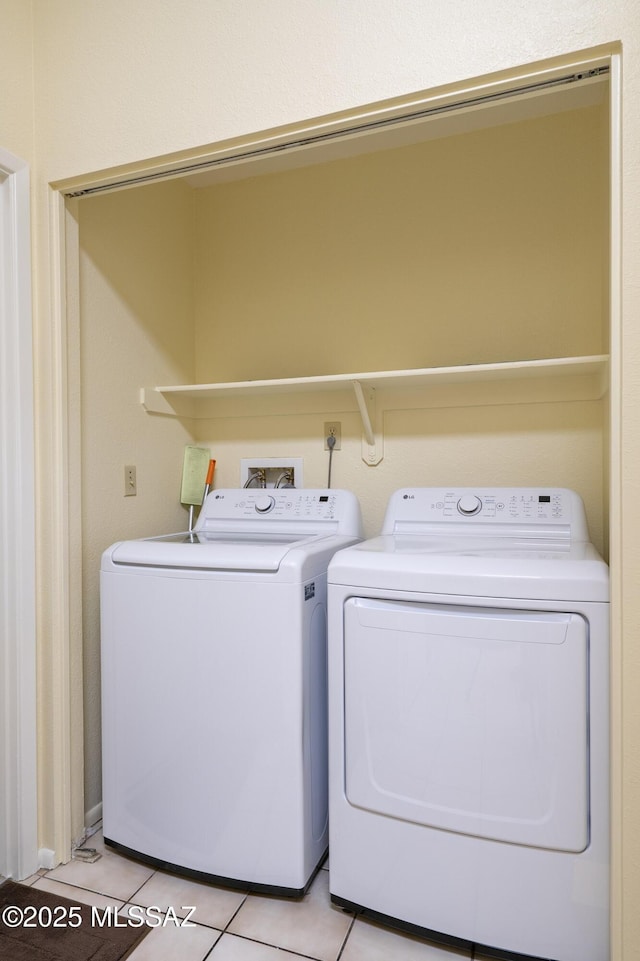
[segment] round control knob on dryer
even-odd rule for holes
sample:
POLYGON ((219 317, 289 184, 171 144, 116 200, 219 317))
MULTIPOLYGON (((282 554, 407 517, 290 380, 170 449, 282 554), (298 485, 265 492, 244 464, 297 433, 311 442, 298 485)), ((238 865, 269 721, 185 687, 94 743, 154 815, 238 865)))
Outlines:
POLYGON ((460 513, 466 516, 470 516, 479 513, 482 507, 482 502, 480 498, 475 495, 464 495, 459 500, 457 504, 457 508, 460 513))
POLYGON ((267 513, 272 510, 275 504, 275 499, 270 495, 260 495, 255 502, 255 510, 260 513, 267 513))

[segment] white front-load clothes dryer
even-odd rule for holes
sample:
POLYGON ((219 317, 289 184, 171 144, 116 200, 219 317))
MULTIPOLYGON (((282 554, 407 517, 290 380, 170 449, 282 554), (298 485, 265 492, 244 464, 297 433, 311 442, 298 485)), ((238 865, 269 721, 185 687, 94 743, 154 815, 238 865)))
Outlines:
POLYGON ((353 493, 339 490, 214 490, 207 498, 194 532, 114 544, 103 554, 101 570, 101 609, 104 836, 108 845, 169 870, 238 887, 296 896, 304 893, 328 845, 327 749, 326 572, 332 553, 361 537, 360 509, 353 493))
POLYGON ((422 489, 399 490, 390 499, 381 536, 336 553, 329 567, 330 886, 334 903, 491 957, 536 957, 558 961, 606 961, 609 957, 609 595, 607 566, 590 543, 580 496, 566 489, 422 489))

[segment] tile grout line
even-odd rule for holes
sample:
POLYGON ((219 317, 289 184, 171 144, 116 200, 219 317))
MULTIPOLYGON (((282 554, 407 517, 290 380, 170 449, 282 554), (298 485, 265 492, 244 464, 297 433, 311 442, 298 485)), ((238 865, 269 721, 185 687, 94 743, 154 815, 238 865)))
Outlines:
POLYGON ((223 929, 223 933, 227 932, 229 927, 233 921, 237 916, 242 907, 246 904, 250 892, 247 892, 239 905, 227 922, 223 929))
MULTIPOLYGON (((233 921, 236 917, 252 892, 249 890, 236 910, 230 918, 222 931, 220 936, 202 960, 205 961, 212 957, 213 953, 220 942, 225 933, 249 942, 262 945, 267 946, 279 951, 285 951, 293 956, 303 958, 307 961, 324 961, 315 956, 301 953, 277 944, 244 935, 234 932, 228 930, 233 921)), ((349 927, 336 956, 335 961, 339 961, 356 918, 353 914, 349 927)))
MULTIPOLYGON (((255 938, 233 932, 230 932, 225 929, 220 935, 229 934, 229 936, 238 938, 244 941, 260 945, 269 947, 277 951, 283 951, 297 958, 302 958, 306 961, 322 961, 324 960, 313 955, 304 954, 283 946, 274 944, 266 941, 261 941, 255 938)), ((220 942, 221 938, 219 938, 209 951, 203 960, 208 959, 220 942)))
POLYGON ((70 888, 75 888, 86 892, 90 894, 97 894, 103 897, 111 898, 114 900, 122 901, 124 905, 129 904, 131 900, 151 878, 157 874, 157 870, 152 870, 151 875, 135 889, 133 893, 127 897, 110 894, 105 891, 86 887, 82 885, 72 883, 61 878, 48 877, 53 871, 58 869, 62 865, 59 865, 54 868, 46 871, 42 877, 51 881, 65 885, 70 888))
POLYGON ((144 886, 155 877, 157 873, 158 873, 156 869, 153 869, 151 875, 141 884, 139 886, 129 897, 126 902, 128 905, 131 901, 144 886))
POLYGON ((354 913, 349 927, 337 956, 336 961, 340 961, 353 928, 355 924, 356 918, 357 917, 354 913))

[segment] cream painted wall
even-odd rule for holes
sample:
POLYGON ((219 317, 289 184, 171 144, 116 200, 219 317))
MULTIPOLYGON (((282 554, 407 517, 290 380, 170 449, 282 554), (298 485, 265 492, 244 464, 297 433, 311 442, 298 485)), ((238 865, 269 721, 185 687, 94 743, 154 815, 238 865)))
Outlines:
POLYGON ((80 233, 82 462, 82 509, 85 769, 85 811, 99 814, 101 799, 99 575, 101 552, 116 540, 186 528, 186 513, 179 503, 184 445, 192 442, 189 425, 172 418, 148 416, 139 405, 138 393, 141 383, 192 381, 193 375, 193 243, 191 190, 180 180, 84 200, 79 206, 80 233), (137 466, 137 497, 124 497, 124 464, 137 466))
MULTIPOLYGON (((607 246, 607 109, 601 105, 373 154, 196 190, 195 278, 197 383, 518 360, 607 352, 608 326, 604 311, 609 276, 603 268, 607 246)), ((579 490, 586 501, 594 541, 603 549, 603 413, 600 403, 509 403, 499 406, 479 390, 462 389, 434 397, 434 390, 409 397, 400 392, 378 396, 384 414, 385 456, 380 467, 370 468, 361 461, 361 426, 349 394, 341 407, 334 396, 330 418, 342 420, 343 448, 334 455, 333 484, 357 491, 368 535, 378 531, 389 494, 404 484, 561 484, 579 490)), ((217 458, 216 486, 238 486, 241 457, 303 456, 305 487, 325 486, 328 467, 322 441, 328 398, 293 395, 272 414, 262 398, 245 419, 232 404, 221 418, 196 424, 197 436, 217 458)))
MULTIPOLYGON (((41 515, 39 532, 42 582, 40 644, 64 649, 68 634, 60 562, 65 556, 64 507, 66 467, 54 449, 66 422, 63 361, 65 328, 59 324, 55 240, 48 183, 125 163, 136 165, 155 155, 198 152, 200 145, 417 91, 462 81, 600 45, 623 49, 622 112, 625 146, 622 169, 623 229, 622 377, 624 382, 621 466, 615 463, 613 495, 618 555, 614 572, 614 667, 623 698, 615 704, 616 747, 614 836, 617 851, 614 914, 615 959, 633 961, 640 941, 640 819, 640 760, 636 749, 640 738, 640 649, 634 640, 640 611, 637 583, 640 579, 640 509, 636 494, 640 455, 640 213, 640 37, 637 0, 536 0, 535 4, 515 5, 508 0, 488 0, 480 7, 472 0, 423 4, 422 0, 356 0, 338 6, 321 1, 275 0, 269 5, 252 0, 250 7, 225 0, 212 5, 186 0, 179 5, 153 0, 112 0, 107 4, 83 0, 34 0, 35 124, 38 189, 34 249, 38 279, 36 343, 38 426, 42 446, 39 473, 41 503, 52 505, 52 517, 41 515)), ((43 786, 43 806, 61 794, 55 783, 55 744, 44 759, 51 772, 43 786)), ((59 674, 46 662, 44 680, 60 691, 59 674)), ((49 822, 43 829, 43 843, 55 843, 49 822)))
MULTIPOLYGON (((324 420, 340 420, 342 428, 342 449, 333 453, 332 486, 356 491, 361 504, 366 536, 374 536, 380 529, 389 495, 402 486, 447 486, 453 484, 475 486, 515 485, 564 486, 578 490, 586 503, 592 540, 603 549, 603 490, 602 486, 603 414, 601 401, 591 401, 508 404, 478 404, 471 391, 466 393, 467 401, 463 406, 428 409, 388 409, 384 416, 384 460, 372 469, 361 460, 361 422, 358 413, 351 408, 324 413, 283 413, 250 418, 228 417, 200 422, 200 436, 216 458, 217 487, 238 486, 240 457, 304 457, 304 487, 326 487, 328 462, 322 443, 324 420)), ((403 403, 398 394, 382 396, 379 403, 403 403)))
POLYGON ((49 181, 200 146, 265 129, 514 67, 620 39, 634 48, 638 10, 635 0, 562 0, 541 0, 514 10, 509 0, 489 0, 480 14, 474 0, 425 3, 421 0, 361 0, 335 5, 322 0, 276 0, 268 5, 252 0, 240 7, 232 0, 203 4, 201 0, 184 0, 179 6, 159 0, 110 0, 109 5, 90 0, 33 0, 36 62, 37 132, 49 181))
POLYGON ((0 80, 0 146, 32 164, 34 157, 33 103, 34 90, 33 53, 33 29, 31 3, 24 0, 0 0, 0 80))
POLYGON ((196 297, 197 383, 490 362, 600 353, 607 350, 606 297, 609 275, 602 269, 607 249, 608 169, 602 148, 607 142, 607 105, 587 108, 371 154, 198 190, 196 209, 199 234, 196 297))

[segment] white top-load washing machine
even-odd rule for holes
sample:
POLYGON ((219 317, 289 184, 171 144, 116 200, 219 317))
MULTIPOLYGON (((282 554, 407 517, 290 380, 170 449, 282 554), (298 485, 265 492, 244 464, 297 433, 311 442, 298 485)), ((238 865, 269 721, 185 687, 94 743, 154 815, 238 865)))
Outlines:
POLYGON ((354 494, 343 490, 214 490, 207 498, 194 532, 114 544, 103 555, 101 569, 102 719, 103 727, 103 823, 106 843, 166 869, 229 885, 297 896, 304 892, 327 849, 326 572, 332 553, 361 537, 360 509, 354 494))
POLYGON ((481 945, 483 957, 535 956, 556 961, 606 961, 609 957, 609 708, 609 595, 607 566, 589 542, 582 499, 567 489, 446 489, 401 489, 390 498, 382 535, 335 554, 329 568, 330 884, 333 902, 465 948, 481 945))

